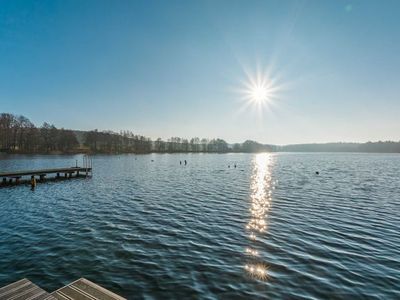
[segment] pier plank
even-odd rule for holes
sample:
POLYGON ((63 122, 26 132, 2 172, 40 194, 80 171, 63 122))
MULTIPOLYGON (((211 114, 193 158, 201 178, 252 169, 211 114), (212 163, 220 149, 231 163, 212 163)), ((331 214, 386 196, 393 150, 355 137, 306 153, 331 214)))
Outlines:
POLYGON ((126 299, 92 282, 84 278, 81 278, 61 288, 50 294, 26 279, 19 280, 4 287, 0 288, 0 300, 126 300, 126 299))
POLYGON ((52 293, 53 296, 60 300, 70 299, 68 300, 126 300, 126 299, 98 285, 84 278, 82 278, 52 293))
POLYGON ((0 288, 0 300, 56 300, 54 297, 28 280, 27 279, 23 279, 16 282, 10 284, 4 287, 0 288))

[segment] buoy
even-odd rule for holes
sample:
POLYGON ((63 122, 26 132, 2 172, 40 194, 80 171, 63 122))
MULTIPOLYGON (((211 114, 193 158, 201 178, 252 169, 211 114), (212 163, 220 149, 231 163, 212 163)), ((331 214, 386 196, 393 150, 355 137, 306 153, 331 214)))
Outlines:
POLYGON ((319 175, 319 171, 316 171, 315 174, 318 175, 319 175))

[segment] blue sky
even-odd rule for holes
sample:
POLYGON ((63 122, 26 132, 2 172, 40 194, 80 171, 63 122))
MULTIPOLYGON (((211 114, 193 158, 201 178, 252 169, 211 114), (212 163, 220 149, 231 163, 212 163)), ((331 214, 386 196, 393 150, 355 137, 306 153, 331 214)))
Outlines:
POLYGON ((221 137, 232 143, 249 139, 278 144, 339 141, 400 140, 400 17, 400 1, 134 1, 6 1, 0 0, 0 111, 25 115, 38 125, 46 121, 61 127, 76 129, 94 129, 129 130, 152 137, 221 137), (242 91, 248 79, 246 75, 255 76, 257 70, 266 70, 265 77, 278 89, 273 97, 262 110, 253 105, 246 106, 242 91))

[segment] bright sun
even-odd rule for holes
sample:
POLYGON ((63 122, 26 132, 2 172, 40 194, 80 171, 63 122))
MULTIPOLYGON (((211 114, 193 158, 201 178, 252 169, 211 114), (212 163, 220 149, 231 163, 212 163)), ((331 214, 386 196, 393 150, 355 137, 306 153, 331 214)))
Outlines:
POLYGON ((251 88, 250 93, 251 94, 250 96, 252 100, 258 103, 263 102, 268 100, 270 91, 269 91, 268 87, 267 87, 263 85, 256 85, 251 88))
POLYGON ((237 90, 241 95, 242 106, 239 111, 240 112, 249 109, 259 113, 260 117, 264 111, 271 111, 273 107, 277 106, 277 100, 280 99, 280 93, 284 87, 282 82, 275 75, 274 77, 271 69, 264 69, 258 66, 257 67, 254 73, 245 68, 244 70, 246 77, 242 80, 241 85, 237 90))
POLYGON ((276 85, 276 80, 270 76, 269 72, 261 72, 259 68, 255 73, 246 72, 246 79, 243 83, 241 90, 240 90, 243 96, 242 99, 245 100, 244 108, 249 107, 254 107, 257 111, 261 112, 265 109, 269 109, 269 108, 277 98, 277 92, 279 91, 280 87, 276 85))

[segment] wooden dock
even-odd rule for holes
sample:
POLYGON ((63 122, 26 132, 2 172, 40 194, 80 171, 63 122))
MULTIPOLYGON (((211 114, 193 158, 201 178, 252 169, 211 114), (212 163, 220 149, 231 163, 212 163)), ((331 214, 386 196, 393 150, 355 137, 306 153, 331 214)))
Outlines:
POLYGON ((69 179, 75 177, 87 177, 92 175, 92 158, 85 154, 82 158, 82 167, 78 167, 78 160, 76 160, 76 167, 55 168, 43 169, 36 170, 14 171, 0 172, 0 187, 8 186, 25 182, 30 182, 33 189, 36 185, 36 179, 39 179, 39 182, 43 182, 47 179, 51 179, 55 180, 60 179, 69 179), (56 176, 49 177, 50 174, 56 176))
POLYGON ((10 284, 0 289, 0 300, 126 300, 126 299, 84 278, 81 278, 57 290, 50 294, 37 286, 28 280, 24 279, 18 281, 10 284))
POLYGON ((45 169, 21 171, 6 172, 0 173, 0 178, 3 178, 3 181, 8 178, 9 179, 20 178, 24 176, 35 176, 44 177, 48 175, 49 174, 57 174, 56 177, 60 177, 60 174, 64 174, 64 177, 72 177, 72 175, 76 173, 77 176, 81 175, 86 174, 87 171, 88 175, 91 172, 92 168, 76 167, 69 167, 65 168, 45 169))
POLYGON ((28 280, 27 279, 23 279, 16 282, 10 284, 0 289, 0 300, 24 300, 28 299, 35 300, 57 300, 54 297, 28 280))
POLYGON ((92 299, 101 300, 126 300, 126 299, 84 278, 78 280, 50 294, 59 300, 94 300, 92 299))
POLYGON ((6 186, 14 184, 18 184, 25 180, 26 181, 31 180, 34 178, 38 177, 39 181, 42 182, 46 180, 50 174, 56 175, 51 179, 60 179, 64 178, 68 179, 74 177, 84 177, 91 176, 92 171, 92 167, 68 167, 66 168, 42 169, 37 170, 15 171, 4 172, 0 173, 1 182, 1 186, 6 186))

